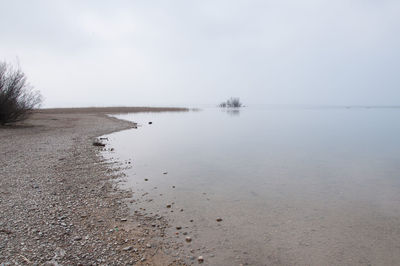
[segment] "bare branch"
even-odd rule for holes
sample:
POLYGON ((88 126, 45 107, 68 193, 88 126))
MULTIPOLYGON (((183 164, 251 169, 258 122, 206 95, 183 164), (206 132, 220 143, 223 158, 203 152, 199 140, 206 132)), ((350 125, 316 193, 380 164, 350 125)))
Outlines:
POLYGON ((225 102, 223 102, 218 106, 224 108, 226 107, 231 108, 237 108, 242 107, 242 103, 241 103, 239 98, 235 98, 233 97, 231 98, 225 102))
POLYGON ((26 75, 18 68, 15 68, 11 65, 4 62, 0 62, 0 124, 4 125, 5 124, 12 123, 26 119, 33 109, 38 108, 42 102, 42 98, 40 92, 36 91, 27 81, 26 75))

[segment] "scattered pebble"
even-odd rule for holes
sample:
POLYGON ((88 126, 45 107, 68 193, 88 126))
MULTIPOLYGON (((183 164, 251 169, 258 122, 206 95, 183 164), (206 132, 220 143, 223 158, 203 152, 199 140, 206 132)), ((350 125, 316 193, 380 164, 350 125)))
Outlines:
POLYGON ((133 247, 132 246, 128 246, 124 248, 123 247, 123 251, 129 251, 133 249, 133 247))
POLYGON ((191 242, 192 241, 191 237, 186 237, 186 242, 191 242))
POLYGON ((99 141, 94 141, 93 144, 93 146, 104 147, 105 147, 105 144, 104 144, 99 141))
POLYGON ((221 222, 222 220, 223 219, 219 217, 215 220, 218 222, 221 222))
POLYGON ((204 260, 203 256, 199 256, 198 258, 198 262, 201 263, 205 262, 204 261, 204 260))

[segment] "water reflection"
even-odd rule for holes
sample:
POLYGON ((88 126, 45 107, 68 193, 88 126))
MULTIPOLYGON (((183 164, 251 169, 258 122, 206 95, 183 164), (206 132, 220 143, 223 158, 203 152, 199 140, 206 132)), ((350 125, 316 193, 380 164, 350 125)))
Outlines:
POLYGON ((241 109, 239 108, 221 108, 221 111, 226 113, 231 116, 239 116, 241 111, 241 109))
POLYGON ((128 179, 126 185, 138 193, 134 206, 135 210, 142 208, 150 213, 163 215, 170 219, 172 227, 168 233, 188 248, 188 255, 204 255, 209 265, 237 265, 247 263, 251 265, 279 264, 290 265, 314 265, 367 264, 400 264, 400 177, 400 142, 398 138, 400 134, 400 113, 398 109, 315 108, 289 109, 246 108, 243 112, 236 110, 230 112, 217 109, 206 109, 201 112, 122 115, 121 118, 138 122, 142 127, 113 134, 109 138, 116 152, 112 156, 118 156, 123 160, 133 159, 133 168, 127 171, 128 179), (175 226, 180 226, 194 240, 188 245, 180 234, 175 236, 175 226), (227 119, 226 113, 239 119, 227 119), (172 204, 173 208, 165 208, 165 204, 172 204), (223 222, 216 222, 216 217, 221 217, 223 222))

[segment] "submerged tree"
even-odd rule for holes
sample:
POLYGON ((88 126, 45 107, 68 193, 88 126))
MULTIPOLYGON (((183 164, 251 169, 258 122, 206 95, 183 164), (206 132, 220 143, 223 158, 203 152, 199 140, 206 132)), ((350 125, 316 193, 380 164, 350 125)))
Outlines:
POLYGON ((16 68, 11 65, 4 62, 0 62, 0 123, 2 125, 19 121, 26 119, 33 109, 38 108, 42 101, 41 94, 32 87, 27 81, 26 75, 18 68, 16 68))
POLYGON ((243 106, 243 104, 241 103, 239 98, 235 98, 233 97, 231 98, 225 102, 223 102, 218 106, 224 108, 226 107, 231 108, 238 108, 243 106))

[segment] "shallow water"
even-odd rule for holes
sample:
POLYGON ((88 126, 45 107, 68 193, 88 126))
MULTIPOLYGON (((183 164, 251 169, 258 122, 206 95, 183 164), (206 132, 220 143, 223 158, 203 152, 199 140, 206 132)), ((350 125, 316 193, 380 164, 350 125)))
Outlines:
POLYGON ((185 255, 204 256, 206 265, 279 265, 400 265, 400 109, 354 108, 248 108, 236 112, 210 108, 195 112, 127 114, 117 117, 137 122, 138 128, 115 133, 109 136, 111 145, 116 150, 110 155, 124 161, 132 161, 132 168, 125 171, 128 177, 124 186, 131 188, 135 193, 137 201, 132 208, 136 210, 145 209, 147 213, 160 214, 169 218, 172 226, 169 230, 170 235, 174 234, 176 226, 183 226, 181 233, 186 231, 193 240, 189 245, 182 234, 175 240, 183 243, 187 250, 185 255), (221 217, 223 221, 217 222, 216 217, 221 217), (172 202, 172 209, 165 207, 172 202))

